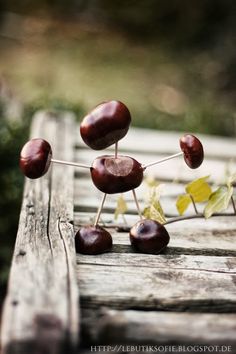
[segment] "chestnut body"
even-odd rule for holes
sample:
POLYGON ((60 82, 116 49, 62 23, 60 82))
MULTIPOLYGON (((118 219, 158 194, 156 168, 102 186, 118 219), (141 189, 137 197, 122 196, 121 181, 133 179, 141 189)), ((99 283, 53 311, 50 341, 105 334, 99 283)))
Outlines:
POLYGON ((102 253, 110 250, 112 246, 112 238, 109 232, 107 231, 103 228, 99 226, 85 226, 80 229, 76 234, 75 238, 75 242, 76 252, 80 253, 85 254, 93 255, 102 253))
POLYGON ((91 169, 91 174, 92 180, 95 186, 101 191, 108 194, 112 194, 126 192, 133 189, 137 188, 141 183, 143 179, 143 169, 140 163, 134 159, 130 157, 126 156, 119 156, 116 158, 113 156, 105 155, 96 158, 93 162, 91 169))
POLYGON ((180 140, 180 147, 183 152, 184 152, 184 158, 186 163, 189 167, 193 169, 197 168, 202 164, 204 157, 204 152, 202 144, 199 139, 195 136, 190 134, 185 134, 180 140))
POLYGON ((89 114, 85 116, 81 123, 80 128, 81 137, 88 146, 95 150, 99 150, 104 149, 115 143, 124 137, 128 131, 131 120, 131 116, 129 111, 127 107, 121 102, 117 101, 109 101, 100 104, 93 109, 89 114))
POLYGON ((135 249, 144 253, 157 254, 161 252, 165 248, 169 242, 169 235, 167 231, 164 226, 156 221, 149 219, 145 219, 138 222, 131 228, 130 233, 130 238, 131 244, 135 249))
POLYGON ((50 165, 51 160, 52 156, 52 151, 51 147, 49 143, 43 139, 37 138, 28 141, 23 147, 21 151, 20 158, 20 167, 25 176, 29 178, 34 179, 38 178, 42 176, 47 172, 50 165))

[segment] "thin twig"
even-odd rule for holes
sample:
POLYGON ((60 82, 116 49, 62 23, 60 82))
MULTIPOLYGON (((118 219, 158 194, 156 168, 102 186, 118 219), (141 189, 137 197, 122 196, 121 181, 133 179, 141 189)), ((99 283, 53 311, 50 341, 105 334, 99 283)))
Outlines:
MULTIPOLYGON (((204 214, 200 214, 201 213, 192 215, 184 216, 179 216, 181 217, 172 218, 165 222, 164 225, 180 221, 188 220, 191 219, 202 218, 206 219, 205 218, 204 214)), ((216 217, 235 216, 235 214, 233 213, 217 213, 210 216, 212 217, 216 217)))
MULTIPOLYGON (((196 214, 191 215, 172 218, 165 222, 163 225, 171 224, 172 223, 186 220, 195 219, 205 219, 204 215, 199 213, 199 214, 196 215, 196 214)), ((129 232, 130 228, 131 230, 132 225, 126 225, 114 223, 104 223, 104 227, 108 228, 109 229, 114 229, 112 228, 120 229, 126 232, 129 232)), ((215 214, 214 214, 210 217, 231 217, 236 215, 233 213, 217 213, 215 214)), ((83 226, 83 224, 79 224, 75 226, 83 226)))

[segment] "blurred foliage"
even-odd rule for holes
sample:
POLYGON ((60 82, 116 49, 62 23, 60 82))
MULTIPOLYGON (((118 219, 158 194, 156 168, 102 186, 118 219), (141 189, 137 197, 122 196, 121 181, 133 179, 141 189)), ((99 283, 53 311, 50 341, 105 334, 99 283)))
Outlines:
POLYGON ((3 292, 1 285, 5 282, 11 253, 16 234, 16 229, 18 221, 21 201, 23 181, 23 177, 18 168, 18 157, 20 148, 25 140, 28 130, 29 120, 25 119, 24 124, 14 121, 7 120, 4 116, 4 107, 2 103, 0 106, 0 157, 1 165, 0 184, 1 188, 0 209, 0 288, 3 292))
POLYGON ((236 9, 234 0, 164 0, 119 0, 115 1, 105 0, 43 0, 38 1, 28 0, 16 1, 18 0, 3 0, 1 4, 3 10, 22 13, 47 13, 60 16, 78 19, 83 21, 97 23, 123 32, 130 36, 145 38, 149 39, 158 36, 169 38, 174 34, 177 39, 176 43, 178 46, 182 43, 193 45, 200 43, 209 43, 213 36, 223 31, 222 24, 228 24, 231 26, 234 22, 234 10, 236 9))

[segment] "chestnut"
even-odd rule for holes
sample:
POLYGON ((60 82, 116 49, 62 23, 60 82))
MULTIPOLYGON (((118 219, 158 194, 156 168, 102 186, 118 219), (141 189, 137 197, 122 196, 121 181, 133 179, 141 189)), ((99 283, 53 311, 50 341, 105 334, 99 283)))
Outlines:
POLYGON ((144 253, 156 254, 160 253, 164 249, 165 249, 169 242, 169 235, 165 227, 160 223, 154 220, 150 219, 144 219, 137 222, 130 230, 130 241, 132 246, 137 250, 144 253))
POLYGON ((132 158, 128 156, 120 156, 116 157, 107 155, 102 156, 98 157, 93 161, 91 169, 91 174, 92 180, 95 186, 101 191, 107 194, 112 194, 126 192, 134 189, 138 187, 141 183, 143 179, 143 167, 139 162, 132 158))
POLYGON ((199 139, 195 136, 190 134, 185 134, 180 140, 180 147, 184 154, 184 159, 186 163, 191 169, 195 169, 199 167, 202 163, 204 158, 204 152, 202 144, 199 139))
POLYGON ((84 117, 82 121, 80 126, 80 130, 81 136, 84 142, 90 147, 95 150, 99 150, 104 149, 108 147, 117 142, 125 136, 128 131, 131 120, 131 116, 129 111, 125 104, 119 101, 112 100, 110 101, 104 102, 98 105, 89 113, 84 117))
POLYGON ((112 238, 109 232, 107 231, 103 228, 97 225, 95 226, 85 226, 79 229, 75 236, 75 244, 76 252, 84 254, 93 255, 103 253, 110 250, 112 246, 112 238))
POLYGON ((52 150, 50 145, 45 139, 35 138, 28 141, 23 147, 20 154, 20 162, 19 160, 20 167, 25 176, 29 178, 34 179, 38 178, 44 175, 48 171, 50 164, 52 156, 52 150))

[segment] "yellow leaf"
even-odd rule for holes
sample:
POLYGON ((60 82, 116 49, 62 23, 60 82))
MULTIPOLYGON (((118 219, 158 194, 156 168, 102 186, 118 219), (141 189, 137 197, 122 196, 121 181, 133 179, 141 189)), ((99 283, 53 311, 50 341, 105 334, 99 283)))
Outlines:
POLYGON ((191 195, 195 203, 196 202, 203 202, 207 201, 212 193, 211 187, 210 186, 206 181, 209 177, 210 176, 206 176, 195 180, 187 185, 185 189, 187 193, 191 195))
MULTIPOLYGON (((154 220, 159 222, 163 224, 164 222, 165 224, 166 220, 164 216, 163 211, 160 205, 160 209, 153 205, 150 206, 145 208, 143 212, 143 216, 146 218, 154 220)), ((160 204, 159 201, 158 203, 160 204)))
POLYGON ((204 210, 204 214, 205 218, 209 218, 213 214, 217 212, 220 212, 227 209, 232 195, 233 193, 233 187, 229 186, 220 186, 215 192, 211 194, 210 198, 204 210))
POLYGON ((156 220, 162 223, 165 223, 166 221, 163 209, 159 200, 156 200, 151 206, 151 212, 152 210, 154 214, 155 213, 157 212, 159 216, 158 215, 158 220, 156 220))
POLYGON ((145 218, 150 219, 150 207, 145 207, 145 208, 142 213, 142 214, 145 218))
POLYGON ((124 199, 122 193, 117 200, 117 205, 114 216, 114 217, 116 221, 119 215, 123 215, 127 210, 127 205, 124 199))
POLYGON ((187 194, 182 195, 178 196, 178 198, 176 202, 176 206, 178 211, 180 215, 183 215, 184 213, 187 209, 189 205, 192 201, 191 202, 191 197, 187 194))
POLYGON ((149 197, 147 201, 148 206, 144 209, 143 214, 146 218, 152 219, 157 221, 161 223, 165 223, 166 221, 163 209, 159 200, 164 186, 164 184, 160 184, 156 181, 152 179, 148 178, 150 179, 146 179, 146 181, 149 187, 149 197))

